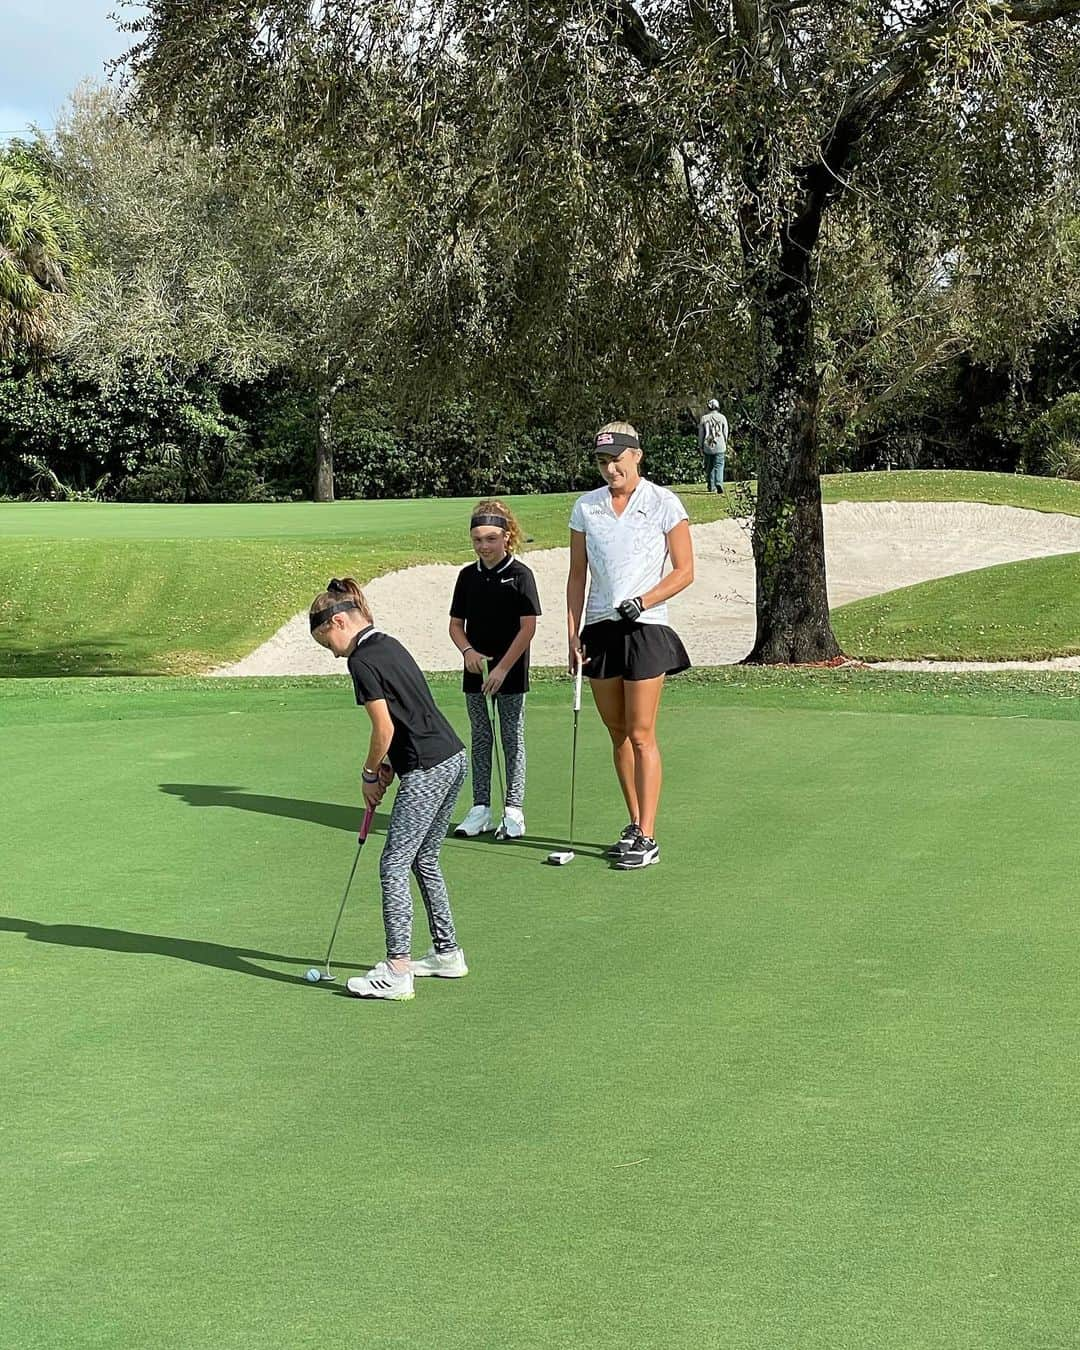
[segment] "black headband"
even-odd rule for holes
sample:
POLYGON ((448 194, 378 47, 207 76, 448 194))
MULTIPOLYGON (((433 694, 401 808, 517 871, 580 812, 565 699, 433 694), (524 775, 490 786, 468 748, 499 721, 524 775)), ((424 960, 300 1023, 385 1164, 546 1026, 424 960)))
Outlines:
POLYGON ((504 517, 499 515, 489 514, 475 515, 471 518, 470 525, 470 529, 483 525, 497 526, 505 531, 509 530, 509 521, 504 517))
POLYGON ((339 602, 310 614, 309 618, 311 634, 313 633, 330 619, 334 615, 338 613, 353 610, 357 610, 361 607, 354 599, 349 601, 339 602))
POLYGON ((640 449, 640 444, 636 435, 618 432, 603 431, 596 435, 595 453, 605 453, 616 457, 626 449, 640 449))

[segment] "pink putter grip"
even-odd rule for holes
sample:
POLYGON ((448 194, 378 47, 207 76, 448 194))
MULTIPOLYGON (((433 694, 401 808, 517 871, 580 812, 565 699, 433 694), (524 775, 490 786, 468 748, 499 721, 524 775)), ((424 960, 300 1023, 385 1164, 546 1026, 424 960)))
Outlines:
POLYGON ((361 827, 358 836, 358 845, 362 845, 366 841, 372 821, 374 812, 374 808, 368 807, 365 811, 361 827))

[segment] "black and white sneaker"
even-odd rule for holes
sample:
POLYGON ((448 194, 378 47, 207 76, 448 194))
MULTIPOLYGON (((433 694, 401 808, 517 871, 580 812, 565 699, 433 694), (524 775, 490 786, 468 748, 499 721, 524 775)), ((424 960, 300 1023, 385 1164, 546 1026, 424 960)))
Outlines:
POLYGON ((646 867, 659 861, 660 853, 656 840, 638 833, 631 846, 622 853, 614 862, 614 867, 619 870, 628 870, 646 867))
POLYGON ((636 842, 640 834, 640 826, 635 822, 630 822, 623 830, 619 838, 607 851, 607 856, 617 859, 621 858, 636 842))

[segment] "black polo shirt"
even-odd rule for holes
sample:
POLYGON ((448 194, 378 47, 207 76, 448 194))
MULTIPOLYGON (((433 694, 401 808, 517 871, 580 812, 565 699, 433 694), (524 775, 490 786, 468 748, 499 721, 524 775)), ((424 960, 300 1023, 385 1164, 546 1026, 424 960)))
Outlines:
MULTIPOLYGON (((479 560, 462 569, 457 578, 449 615, 464 622, 466 635, 471 646, 489 659, 489 667, 499 661, 519 634, 521 617, 540 616, 541 609, 534 576, 530 569, 509 554, 500 564, 488 570, 479 560)), ((527 648, 508 673, 500 691, 506 694, 519 694, 528 691, 529 652, 527 648)), ((463 681, 463 692, 481 692, 484 677, 465 670, 463 681)))
POLYGON ((347 660, 358 704, 384 699, 395 730, 388 757, 396 773, 400 776, 412 770, 434 767, 464 749, 464 745, 435 703, 423 674, 406 648, 395 638, 371 628, 362 633, 347 660))

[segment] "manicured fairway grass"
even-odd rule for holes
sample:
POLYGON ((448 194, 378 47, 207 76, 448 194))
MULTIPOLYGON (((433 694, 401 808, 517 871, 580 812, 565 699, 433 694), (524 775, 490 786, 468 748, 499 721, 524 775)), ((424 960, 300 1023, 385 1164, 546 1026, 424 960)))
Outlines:
POLYGON ((857 601, 833 611, 834 630, 846 653, 866 659, 1034 660, 1080 653, 1080 554, 1066 554, 1007 564, 942 578, 857 601))
MULTIPOLYGON (((566 684, 541 679, 530 701, 530 840, 516 846, 450 841, 444 855, 472 975, 460 984, 424 982, 410 1005, 361 1005, 298 978, 320 957, 352 856, 361 717, 341 681, 0 681, 0 752, 6 776, 0 983, 4 1040, 2 1341, 14 1347, 383 1347, 812 1350, 1007 1350, 1074 1345, 1080 935, 1072 806, 1080 797, 1080 680, 737 672, 672 684, 662 720, 668 767, 660 866, 637 876, 613 873, 594 855, 621 824, 602 733, 591 712, 582 718, 578 861, 558 871, 539 862, 564 829, 569 720, 566 684)), ((380 956, 375 843, 363 860, 338 954, 353 967, 380 956)), ((435 686, 460 727, 461 697, 442 679, 435 686)))
MULTIPOLYGON (((246 654, 311 599, 329 575, 350 573, 363 582, 389 571, 423 562, 464 560, 469 556, 468 523, 472 499, 418 501, 313 503, 255 506, 160 506, 68 504, 0 504, 0 676, 26 676, 187 673, 207 669, 246 654)), ((510 499, 535 547, 565 546, 573 494, 510 499)), ((726 512, 723 499, 690 489, 685 498, 694 521, 712 520, 726 512)))
MULTIPOLYGON (((0 503, 0 676, 191 673, 246 655, 308 601, 329 574, 350 572, 363 581, 391 570, 423 562, 462 560, 468 556, 467 521, 471 499, 266 505, 172 506, 0 503)), ((1080 514, 1080 484, 999 474, 912 472, 830 476, 823 480, 824 500, 972 500, 1080 514)), ((536 547, 563 546, 574 493, 511 499, 536 547)), ((698 485, 679 489, 696 524, 725 516, 732 499, 710 496, 698 485)), ((1042 637, 1020 627, 1017 638, 1037 646, 1042 637)))
POLYGON ((827 475, 822 478, 823 501, 966 501, 1075 515, 1080 515, 1080 483, 1067 480, 1000 473, 916 470, 908 471, 827 475))

